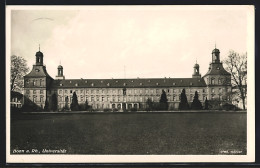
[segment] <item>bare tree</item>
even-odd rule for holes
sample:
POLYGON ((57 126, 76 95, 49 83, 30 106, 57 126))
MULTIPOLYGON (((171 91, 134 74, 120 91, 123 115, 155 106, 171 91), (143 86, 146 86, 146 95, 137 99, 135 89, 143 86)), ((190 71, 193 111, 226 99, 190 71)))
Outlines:
POLYGON ((231 80, 233 88, 235 88, 235 91, 232 92, 235 94, 237 94, 242 101, 243 105, 243 109, 245 109, 245 102, 247 95, 247 53, 241 55, 232 50, 229 53, 228 57, 224 62, 227 68, 227 69, 231 74, 231 80))
POLYGON ((29 70, 28 65, 27 67, 27 62, 23 57, 19 56, 12 55, 11 58, 11 87, 11 91, 21 91, 21 89, 23 86, 23 77, 29 70))

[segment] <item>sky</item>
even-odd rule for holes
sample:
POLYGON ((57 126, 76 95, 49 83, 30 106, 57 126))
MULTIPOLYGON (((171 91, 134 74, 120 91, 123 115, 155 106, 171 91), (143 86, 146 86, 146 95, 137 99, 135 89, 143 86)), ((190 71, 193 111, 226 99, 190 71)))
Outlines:
POLYGON ((200 72, 202 76, 207 72, 211 58, 211 53, 215 46, 220 50, 220 59, 222 60, 226 58, 230 49, 240 53, 245 53, 248 49, 248 34, 250 31, 248 26, 250 6, 162 6, 69 6, 56 6, 28 7, 13 9, 11 11, 11 40, 10 55, 22 56, 26 59, 30 70, 35 62, 35 53, 39 50, 39 46, 44 55, 44 62, 48 72, 54 79, 57 74, 57 67, 61 64, 66 79, 91 79, 132 78, 162 78, 166 77, 177 78, 188 78, 192 77, 193 67, 196 62, 200 65, 200 72))

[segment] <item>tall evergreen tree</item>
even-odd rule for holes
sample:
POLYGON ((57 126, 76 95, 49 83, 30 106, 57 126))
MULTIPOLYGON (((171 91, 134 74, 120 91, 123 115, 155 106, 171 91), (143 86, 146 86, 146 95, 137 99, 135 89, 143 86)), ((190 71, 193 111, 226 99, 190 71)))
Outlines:
POLYGON ((55 111, 57 110, 57 97, 55 93, 52 95, 51 104, 52 105, 51 108, 54 112, 55 111))
POLYGON ((79 106, 77 96, 75 92, 74 91, 72 99, 71 108, 72 111, 76 111, 79 110, 79 106))
POLYGON ((199 92, 195 91, 195 95, 193 101, 191 105, 191 109, 196 110, 201 110, 202 109, 202 105, 198 97, 198 93, 199 92))
POLYGON ((185 89, 183 89, 181 95, 181 100, 179 104, 179 110, 188 110, 189 109, 189 105, 187 99, 186 92, 185 94, 185 89))
POLYGON ((89 108, 88 102, 86 98, 85 105, 85 110, 88 110, 89 108))
POLYGON ((44 111, 49 111, 49 104, 47 98, 46 98, 45 102, 44 111))
POLYGON ((209 107, 209 103, 206 96, 205 105, 205 110, 208 110, 209 109, 208 105, 209 107))
POLYGON ((162 92, 160 100, 160 109, 163 110, 168 110, 168 100, 166 94, 166 93, 163 89, 162 92))

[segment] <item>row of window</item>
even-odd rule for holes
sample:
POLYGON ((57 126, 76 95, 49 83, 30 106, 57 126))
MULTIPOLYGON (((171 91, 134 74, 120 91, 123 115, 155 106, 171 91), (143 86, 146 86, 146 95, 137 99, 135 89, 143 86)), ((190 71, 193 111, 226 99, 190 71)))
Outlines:
MULTIPOLYGON (((123 101, 124 102, 126 101, 133 102, 131 101, 140 102, 138 101, 143 102, 147 100, 149 98, 153 101, 157 101, 157 103, 160 99, 160 96, 152 97, 133 96, 131 97, 119 97, 111 96, 113 97, 105 96, 95 96, 85 97, 81 96, 80 98, 78 95, 78 101, 81 102, 85 102, 86 100, 89 102, 108 102, 110 101, 115 102, 119 102, 123 101)), ((72 96, 59 96, 58 99, 59 102, 63 102, 66 101, 66 97, 68 98, 68 102, 72 102, 72 96)), ((180 95, 175 95, 173 96, 167 97, 168 99, 168 101, 179 101, 180 99, 180 95)), ((200 101, 201 100, 205 100, 207 96, 205 95, 201 96, 199 96, 200 101)), ((194 97, 194 95, 190 95, 190 96, 186 98, 191 98, 188 100, 192 101, 194 97)))
POLYGON ((32 92, 34 94, 44 94, 44 90, 26 90, 26 94, 30 94, 32 92))
POLYGON ((44 79, 34 79, 30 80, 27 80, 26 82, 28 85, 31 81, 32 83, 32 85, 35 86, 45 86, 44 79))
MULTIPOLYGON (((213 77, 211 78, 206 79, 209 81, 207 82, 213 85, 217 84, 222 85, 220 84, 225 84, 225 80, 223 78, 219 78, 217 79, 213 77)), ((228 81, 227 79, 226 82, 228 81)))
MULTIPOLYGON (((110 90, 104 89, 89 89, 85 90, 81 89, 83 90, 59 90, 58 93, 60 94, 64 93, 66 94, 68 93, 73 94, 74 91, 77 94, 85 94, 83 93, 92 94, 105 94, 109 93, 114 94, 123 94, 124 92, 124 89, 108 89, 110 90)), ((144 93, 147 94, 151 93, 152 94, 156 93, 157 94, 161 94, 162 90, 163 90, 167 93, 178 93, 182 92, 182 89, 143 89, 126 89, 125 92, 128 94, 140 94, 144 93)), ((208 92, 207 91, 207 89, 187 89, 186 92, 190 92, 192 93, 196 91, 199 93, 200 91, 204 93, 208 92)))

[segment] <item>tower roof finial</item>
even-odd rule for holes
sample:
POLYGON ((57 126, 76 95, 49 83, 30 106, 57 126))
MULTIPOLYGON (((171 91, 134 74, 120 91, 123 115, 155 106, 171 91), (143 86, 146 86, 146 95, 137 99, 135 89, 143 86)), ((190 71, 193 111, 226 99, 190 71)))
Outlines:
POLYGON ((39 52, 40 50, 40 43, 39 45, 39 52))
POLYGON ((215 42, 215 50, 216 48, 216 40, 215 42))

